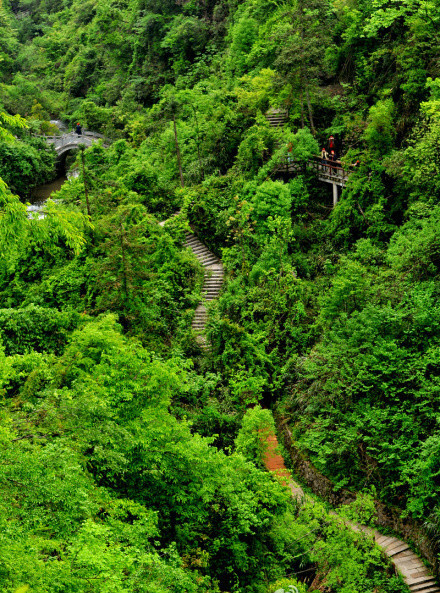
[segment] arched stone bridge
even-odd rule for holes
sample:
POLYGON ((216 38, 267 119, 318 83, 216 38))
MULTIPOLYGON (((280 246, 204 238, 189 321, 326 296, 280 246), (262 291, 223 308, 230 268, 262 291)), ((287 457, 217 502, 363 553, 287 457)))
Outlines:
POLYGON ((73 149, 77 149, 80 145, 90 146, 95 142, 99 140, 104 140, 104 145, 108 147, 109 140, 99 133, 88 131, 86 131, 79 135, 75 132, 71 132, 63 135, 49 136, 45 137, 47 143, 53 145, 59 157, 68 151, 73 149))

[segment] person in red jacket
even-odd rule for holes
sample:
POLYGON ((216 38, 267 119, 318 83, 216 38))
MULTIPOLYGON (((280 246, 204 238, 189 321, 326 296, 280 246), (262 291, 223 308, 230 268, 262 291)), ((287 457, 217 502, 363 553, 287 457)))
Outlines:
POLYGON ((333 135, 330 135, 329 139, 328 140, 328 150, 330 154, 332 150, 334 151, 336 150, 335 139, 333 135))

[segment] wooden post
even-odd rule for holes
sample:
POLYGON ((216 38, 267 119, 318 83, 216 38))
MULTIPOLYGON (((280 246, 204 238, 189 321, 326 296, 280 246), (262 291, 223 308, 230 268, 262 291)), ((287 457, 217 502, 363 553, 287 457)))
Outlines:
POLYGON ((338 201, 338 185, 335 183, 333 183, 333 207, 335 207, 337 205, 338 201))

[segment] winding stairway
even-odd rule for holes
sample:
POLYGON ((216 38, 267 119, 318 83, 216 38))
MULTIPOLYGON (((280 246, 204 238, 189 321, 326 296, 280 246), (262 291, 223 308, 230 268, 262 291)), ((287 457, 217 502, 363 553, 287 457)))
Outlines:
POLYGON ((288 121, 288 111, 281 109, 270 109, 265 115, 267 120, 272 127, 281 127, 285 125, 288 121))
MULTIPOLYGON (((206 338, 204 334, 207 318, 206 302, 218 298, 223 282, 224 273, 222 261, 204 245, 193 233, 187 232, 185 235, 185 246, 191 249, 198 260, 205 269, 204 276, 204 282, 202 291, 203 295, 203 302, 199 303, 196 309, 192 324, 192 328, 196 333, 198 341, 200 345, 206 345, 206 338)), ((158 222, 163 227, 167 221, 158 222)), ((180 211, 174 214, 172 218, 178 215, 180 211)))
MULTIPOLYGON (((356 532, 362 532, 372 537, 377 545, 389 559, 394 566, 397 572, 401 574, 411 593, 440 593, 440 589, 436 580, 417 555, 409 548, 408 544, 392 536, 387 536, 374 529, 364 526, 347 522, 348 526, 356 532)), ((298 484, 291 480, 289 472, 286 468, 282 457, 277 450, 278 444, 276 435, 272 434, 267 437, 267 448, 263 460, 267 469, 275 473, 286 486, 290 488, 293 497, 301 499, 309 498, 298 484)))
POLYGON ((197 306, 192 324, 192 327, 197 334, 199 343, 205 343, 205 338, 202 334, 204 333, 207 317, 206 302, 210 301, 217 298, 221 289, 224 275, 222 262, 192 233, 186 233, 186 246, 190 248, 198 260, 205 267, 203 293, 204 298, 202 303, 197 306))

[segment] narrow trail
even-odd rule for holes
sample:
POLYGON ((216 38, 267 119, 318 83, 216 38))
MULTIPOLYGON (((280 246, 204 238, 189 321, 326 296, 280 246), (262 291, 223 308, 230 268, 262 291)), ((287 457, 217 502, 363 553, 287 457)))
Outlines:
MULTIPOLYGON (((197 336, 197 340, 200 345, 206 345, 206 338, 204 334, 207 318, 206 302, 218 298, 223 282, 224 274, 223 265, 220 259, 205 246, 193 233, 187 232, 185 235, 185 245, 192 250, 195 256, 205 269, 203 289, 203 302, 199 303, 195 311, 195 314, 191 325, 197 336)), ((163 221, 158 224, 163 227, 167 221, 163 221)), ((180 211, 173 215, 178 216, 180 211)))
MULTIPOLYGON (((355 532, 363 532, 372 536, 378 546, 390 560, 397 572, 401 574, 411 593, 440 593, 440 588, 437 584, 436 580, 417 555, 409 548, 408 544, 392 536, 387 536, 374 529, 356 524, 347 523, 355 532)), ((276 435, 272 434, 267 437, 267 449, 263 459, 265 465, 268 470, 277 474, 290 489, 294 498, 309 498, 298 484, 289 478, 289 474, 282 457, 277 451, 278 443, 276 435)))
POLYGON ((206 302, 218 298, 223 282, 224 271, 222 262, 192 233, 186 233, 186 246, 191 249, 198 260, 205 268, 203 291, 203 295, 204 301, 197 306, 192 324, 192 327, 197 334, 199 343, 203 344, 207 342, 204 334, 207 317, 206 302))

